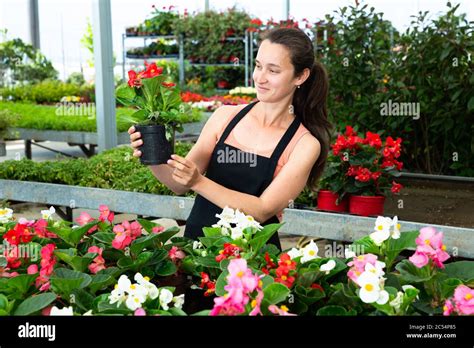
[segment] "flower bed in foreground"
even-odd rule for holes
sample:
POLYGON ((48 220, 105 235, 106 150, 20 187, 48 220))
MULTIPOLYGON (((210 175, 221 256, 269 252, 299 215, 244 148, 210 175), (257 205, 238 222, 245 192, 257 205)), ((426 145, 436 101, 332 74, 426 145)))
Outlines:
POLYGON ((42 212, 42 218, 37 220, 14 219, 12 209, 0 208, 0 236, 3 242, 3 250, 0 259, 0 315, 11 315, 269 315, 474 315, 474 261, 451 262, 443 241, 443 234, 430 226, 417 231, 401 232, 397 218, 378 217, 373 231, 347 248, 343 255, 320 255, 317 245, 312 241, 305 245, 280 252, 266 241, 280 228, 281 224, 262 226, 250 216, 227 207, 218 215, 219 221, 216 225, 204 228, 205 236, 196 241, 174 236, 180 231, 177 227, 168 229, 144 219, 113 225, 114 215, 106 206, 99 206, 100 215, 97 220, 84 213, 73 223, 54 219, 54 208, 42 212), (201 309, 203 303, 210 306, 201 309))

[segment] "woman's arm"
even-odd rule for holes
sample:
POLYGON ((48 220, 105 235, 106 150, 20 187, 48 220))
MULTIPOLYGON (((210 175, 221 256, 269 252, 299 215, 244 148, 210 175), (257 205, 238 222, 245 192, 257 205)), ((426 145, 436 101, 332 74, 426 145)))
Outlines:
POLYGON ((264 222, 288 206, 288 204, 298 196, 304 188, 308 179, 310 172, 320 153, 320 145, 318 140, 308 133, 300 139, 290 156, 289 160, 265 191, 258 197, 229 189, 199 174, 192 163, 181 157, 175 156, 171 163, 178 171, 174 175, 179 182, 183 182, 190 186, 192 190, 204 197, 221 208, 228 206, 234 209, 238 209, 253 217, 260 222, 264 222))
MULTIPOLYGON (((196 164, 200 174, 202 175, 206 172, 212 153, 217 141, 217 137, 227 119, 233 115, 235 111, 235 106, 222 106, 216 110, 210 117, 204 126, 196 143, 187 155, 186 159, 196 164)), ((184 185, 173 178, 174 167, 167 164, 148 166, 156 178, 176 194, 181 196, 190 190, 189 186, 184 185)), ((135 131, 134 126, 129 129, 132 148, 135 148, 133 155, 137 157, 141 156, 141 151, 135 149, 143 144, 140 133, 135 131)))

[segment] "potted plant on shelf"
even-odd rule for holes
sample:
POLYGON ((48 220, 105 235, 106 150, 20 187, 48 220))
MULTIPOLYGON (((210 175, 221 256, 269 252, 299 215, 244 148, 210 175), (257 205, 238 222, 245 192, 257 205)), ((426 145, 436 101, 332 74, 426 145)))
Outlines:
POLYGON ((345 192, 350 193, 349 202, 349 212, 353 214, 365 216, 379 215, 383 215, 383 210, 385 199, 390 194, 397 193, 401 190, 402 185, 394 181, 394 177, 400 176, 400 171, 404 164, 396 159, 400 158, 402 138, 395 140, 390 136, 383 140, 377 133, 367 132, 365 137, 360 137, 351 126, 347 126, 346 131, 344 135, 339 135, 335 143, 332 147, 333 154, 348 162, 347 172, 346 170, 347 181, 345 187, 345 192))
POLYGON ((174 131, 182 132, 182 123, 187 114, 191 112, 191 106, 182 102, 179 90, 174 83, 168 81, 168 76, 162 74, 163 69, 154 63, 148 65, 145 61, 146 70, 137 72, 131 69, 128 73, 129 78, 128 83, 124 83, 117 87, 116 94, 117 101, 128 107, 133 107, 138 110, 130 116, 123 116, 122 121, 130 122, 136 124, 135 128, 141 133, 143 144, 140 148, 142 155, 140 159, 141 163, 148 165, 165 164, 173 152, 174 131))

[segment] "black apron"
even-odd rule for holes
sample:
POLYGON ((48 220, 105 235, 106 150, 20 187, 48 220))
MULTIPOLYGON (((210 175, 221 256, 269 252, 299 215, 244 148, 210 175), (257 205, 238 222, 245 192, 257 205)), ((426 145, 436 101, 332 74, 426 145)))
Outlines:
MULTIPOLYGON (((273 180, 274 172, 277 166, 278 160, 296 132, 300 124, 300 120, 296 117, 279 142, 270 158, 254 154, 247 153, 233 146, 224 143, 231 131, 236 125, 252 108, 258 101, 246 106, 231 120, 214 148, 206 174, 207 178, 229 189, 256 196, 260 196, 273 180), (252 155, 254 160, 256 159, 256 166, 251 163, 230 163, 230 160, 219 163, 218 159, 219 155, 230 153, 230 152, 237 153, 246 159, 245 154, 252 155)), ((203 235, 202 227, 209 227, 217 223, 218 219, 215 215, 221 213, 223 209, 208 200, 200 195, 196 195, 195 202, 187 221, 184 236, 196 240, 203 235)), ((267 242, 275 245, 281 251, 281 246, 277 232, 267 242)), ((274 223, 279 223, 277 216, 275 216, 260 224, 263 226, 274 223)), ((240 208, 245 211, 245 206, 240 208)))

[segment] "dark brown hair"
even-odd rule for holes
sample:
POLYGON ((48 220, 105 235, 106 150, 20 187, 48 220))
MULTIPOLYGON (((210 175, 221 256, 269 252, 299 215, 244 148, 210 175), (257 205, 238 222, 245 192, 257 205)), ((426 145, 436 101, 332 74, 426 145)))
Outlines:
POLYGON ((280 44, 284 46, 288 49, 294 70, 294 76, 296 77, 302 74, 305 68, 310 69, 310 74, 306 81, 295 91, 292 103, 295 115, 299 117, 304 126, 310 131, 313 136, 319 140, 321 147, 321 151, 320 155, 312 169, 307 184, 308 188, 315 190, 319 179, 323 172, 328 154, 329 148, 331 124, 328 120, 327 104, 327 100, 329 85, 327 73, 323 65, 315 60, 314 48, 311 39, 301 30, 297 28, 277 28, 264 33, 263 40, 268 40, 273 43, 280 44))

